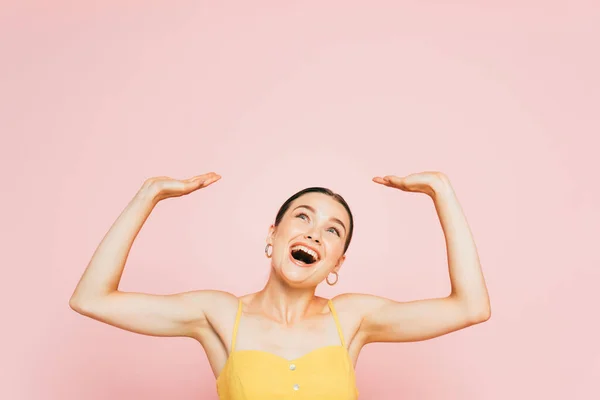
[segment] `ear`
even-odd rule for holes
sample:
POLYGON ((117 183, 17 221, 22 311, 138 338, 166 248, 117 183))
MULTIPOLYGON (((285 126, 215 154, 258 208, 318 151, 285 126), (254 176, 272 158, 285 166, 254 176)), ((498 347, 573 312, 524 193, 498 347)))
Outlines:
POLYGON ((273 225, 271 225, 269 229, 268 234, 266 239, 266 243, 272 245, 276 229, 277 228, 273 225))
POLYGON ((336 265, 333 270, 334 272, 338 272, 344 262, 346 258, 346 255, 342 255, 338 260, 338 263, 337 261, 336 265))

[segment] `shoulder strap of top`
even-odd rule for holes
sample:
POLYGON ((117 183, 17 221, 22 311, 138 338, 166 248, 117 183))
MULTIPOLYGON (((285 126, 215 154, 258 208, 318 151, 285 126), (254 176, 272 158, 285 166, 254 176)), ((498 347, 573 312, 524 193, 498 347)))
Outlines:
POLYGON ((336 327, 343 347, 347 347, 346 346, 344 338, 339 320, 337 313, 333 305, 333 303, 331 299, 329 299, 328 304, 335 321, 336 327))
POLYGON ((237 312, 234 324, 233 335, 232 333, 231 351, 232 353, 235 349, 237 334, 240 320, 242 309, 242 303, 241 299, 239 299, 237 312))

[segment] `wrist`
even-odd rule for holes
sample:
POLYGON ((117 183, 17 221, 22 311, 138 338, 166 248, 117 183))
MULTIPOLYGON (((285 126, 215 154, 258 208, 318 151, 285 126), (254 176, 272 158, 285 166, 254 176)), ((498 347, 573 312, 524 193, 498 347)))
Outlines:
POLYGON ((434 200, 439 197, 443 196, 452 195, 453 193, 453 188, 447 176, 443 174, 438 174, 437 177, 431 185, 431 191, 430 195, 434 200))
POLYGON ((138 191, 135 196, 135 200, 146 203, 150 203, 155 206, 160 200, 158 196, 158 191, 152 183, 147 181, 143 185, 138 191))

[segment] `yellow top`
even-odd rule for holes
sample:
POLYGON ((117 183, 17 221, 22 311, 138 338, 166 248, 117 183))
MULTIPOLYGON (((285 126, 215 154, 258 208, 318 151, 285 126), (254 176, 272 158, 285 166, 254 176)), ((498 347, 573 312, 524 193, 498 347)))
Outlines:
POLYGON ((338 400, 354 400, 358 398, 358 392, 356 388, 354 367, 346 348, 338 317, 330 299, 328 304, 337 328, 341 344, 318 348, 294 360, 290 360, 268 352, 257 350, 234 350, 242 307, 240 300, 235 321, 230 354, 222 371, 217 379, 217 389, 220 400, 281 400, 285 399, 338 400))

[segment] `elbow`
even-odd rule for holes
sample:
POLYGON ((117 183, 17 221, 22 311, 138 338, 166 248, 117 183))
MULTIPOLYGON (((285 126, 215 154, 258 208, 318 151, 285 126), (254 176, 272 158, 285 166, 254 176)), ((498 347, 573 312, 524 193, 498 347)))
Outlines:
POLYGON ((484 310, 479 312, 474 316, 473 320, 475 324, 480 323, 482 323, 488 321, 491 317, 491 310, 488 308, 484 310))
POLYGON ((78 296, 73 294, 69 301, 69 307, 74 311, 81 315, 90 316, 94 313, 95 305, 98 301, 85 297, 78 296))
POLYGON ((487 303, 479 307, 471 309, 468 314, 469 316, 469 322, 474 325, 488 321, 491 317, 491 309, 488 302, 487 303))
POLYGON ((86 314, 85 310, 89 308, 88 303, 87 303, 74 295, 70 298, 69 303, 69 307, 74 311, 80 314, 86 314))
POLYGON ((69 299, 69 307, 76 312, 83 315, 90 316, 98 310, 99 306, 101 306, 112 293, 117 291, 104 289, 99 290, 95 287, 93 291, 88 288, 83 288, 77 287, 69 299))
POLYGON ((481 323, 488 321, 491 317, 491 308, 488 296, 484 298, 480 299, 466 299, 458 300, 461 310, 464 319, 467 326, 473 325, 481 323))
POLYGON ((474 325, 488 321, 491 317, 491 308, 489 298, 487 295, 477 296, 478 297, 468 296, 460 297, 456 296, 455 299, 459 304, 467 325, 474 325))

